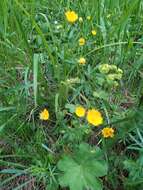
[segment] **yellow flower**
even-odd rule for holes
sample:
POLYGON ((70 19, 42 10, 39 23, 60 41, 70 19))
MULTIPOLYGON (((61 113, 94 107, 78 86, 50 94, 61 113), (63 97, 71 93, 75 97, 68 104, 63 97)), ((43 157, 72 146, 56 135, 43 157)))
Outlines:
POLYGON ((82 46, 85 44, 85 39, 84 38, 80 38, 79 41, 79 45, 82 46))
POLYGON ((104 138, 114 137, 114 129, 109 127, 105 127, 102 131, 102 134, 104 138))
POLYGON ((89 109, 91 110, 88 110, 86 120, 87 118, 87 121, 91 124, 95 126, 98 126, 102 124, 103 122, 103 118, 101 114, 98 110, 93 109, 89 109))
POLYGON ((80 106, 78 106, 77 108, 76 106, 75 112, 78 117, 84 117, 86 111, 84 107, 80 106))
POLYGON ((49 118, 49 113, 47 109, 45 108, 40 114, 40 119, 43 120, 48 120, 49 118))
POLYGON ((82 23, 83 22, 83 18, 81 17, 79 17, 79 22, 82 23))
POLYGON ((77 14, 73 11, 67 11, 65 14, 66 18, 68 22, 72 23, 76 22, 78 18, 78 14, 77 14))
POLYGON ((91 32, 94 37, 97 33, 96 30, 92 30, 91 32))
POLYGON ((87 16, 87 20, 91 20, 91 16, 87 16))
POLYGON ((83 57, 82 57, 78 60, 79 64, 84 65, 86 63, 86 59, 83 57))

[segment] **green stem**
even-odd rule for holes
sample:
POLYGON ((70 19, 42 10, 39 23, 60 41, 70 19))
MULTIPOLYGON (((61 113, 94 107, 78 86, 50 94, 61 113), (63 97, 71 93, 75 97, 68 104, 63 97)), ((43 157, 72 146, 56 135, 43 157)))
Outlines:
MULTIPOLYGON (((117 43, 113 43, 105 45, 95 48, 87 53, 85 56, 87 56, 92 53, 101 49, 113 46, 115 46, 127 44, 130 42, 115 42, 117 43)), ((143 45, 143 42, 132 42, 132 44, 138 44, 143 45)))

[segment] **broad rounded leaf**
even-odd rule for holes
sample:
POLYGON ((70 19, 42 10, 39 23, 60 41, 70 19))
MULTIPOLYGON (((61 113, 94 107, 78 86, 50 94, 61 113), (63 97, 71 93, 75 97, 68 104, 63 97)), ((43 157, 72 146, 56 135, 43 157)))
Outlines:
POLYGON ((107 174, 107 165, 105 161, 101 159, 101 155, 99 153, 100 157, 100 161, 96 154, 96 149, 95 152, 92 152, 92 147, 86 144, 82 144, 79 146, 79 150, 71 157, 72 156, 65 156, 58 162, 58 166, 59 170, 63 172, 59 178, 60 185, 63 187, 67 187, 67 185, 70 189, 71 190, 82 190, 86 189, 97 190, 102 190, 102 184, 100 179, 97 178, 107 174))

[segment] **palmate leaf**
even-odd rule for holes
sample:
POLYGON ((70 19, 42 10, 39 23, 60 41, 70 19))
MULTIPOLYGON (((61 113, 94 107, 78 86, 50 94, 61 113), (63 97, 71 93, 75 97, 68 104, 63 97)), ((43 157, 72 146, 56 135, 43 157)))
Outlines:
POLYGON ((82 190, 86 188, 93 190, 102 190, 102 184, 100 179, 98 178, 107 174, 107 165, 104 160, 101 159, 101 150, 98 148, 92 151, 90 146, 86 144, 82 144, 79 146, 79 150, 75 152, 75 153, 72 157, 67 155, 64 156, 58 163, 58 167, 63 173, 59 178, 60 186, 65 187, 69 186, 71 190, 82 190))

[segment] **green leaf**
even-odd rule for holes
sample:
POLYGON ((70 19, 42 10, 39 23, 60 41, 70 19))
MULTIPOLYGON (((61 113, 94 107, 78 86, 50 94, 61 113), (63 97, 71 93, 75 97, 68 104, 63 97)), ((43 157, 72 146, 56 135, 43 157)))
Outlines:
POLYGON ((39 54, 34 54, 33 63, 33 73, 34 77, 33 82, 34 93, 34 97, 35 107, 37 104, 37 91, 38 83, 37 85, 38 71, 38 66, 39 54))
POLYGON ((68 108, 70 112, 72 113, 76 112, 75 111, 76 106, 73 104, 66 104, 65 107, 67 110, 68 108))
POLYGON ((2 169, 4 170, 0 171, 1 174, 22 174, 26 172, 24 170, 14 169, 2 169))
POLYGON ((86 188, 93 190, 102 190, 102 185, 101 181, 97 178, 107 174, 107 166, 106 162, 102 159, 101 158, 101 154, 99 153, 103 152, 98 148, 94 149, 87 144, 81 144, 78 149, 72 156, 70 155, 66 155, 58 162, 58 166, 59 170, 63 172, 59 178, 60 186, 65 187, 69 186, 71 190, 82 190, 86 188))
POLYGON ((93 96, 100 99, 107 100, 109 96, 109 94, 103 90, 101 90, 93 92, 93 96))
POLYGON ((0 112, 8 111, 15 110, 15 107, 0 107, 0 112))

